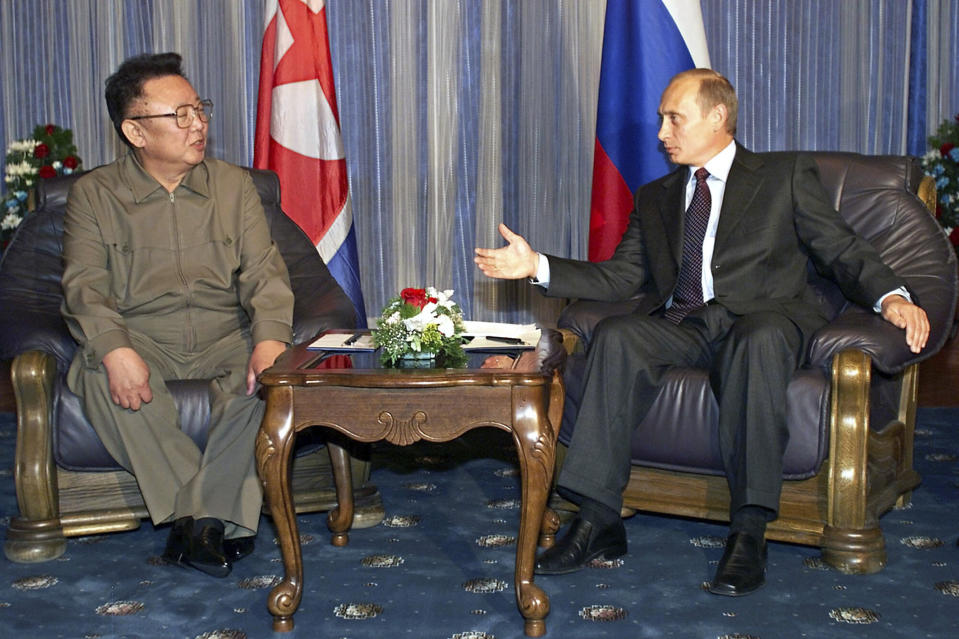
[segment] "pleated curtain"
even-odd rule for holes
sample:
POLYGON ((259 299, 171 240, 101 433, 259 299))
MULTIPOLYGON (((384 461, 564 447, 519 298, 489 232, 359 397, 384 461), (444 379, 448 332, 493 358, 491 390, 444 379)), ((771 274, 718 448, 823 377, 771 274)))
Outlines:
MULTIPOLYGON (((336 85, 349 172, 364 294, 371 316, 404 286, 451 287, 469 319, 553 324, 563 302, 544 298, 525 282, 497 282, 486 279, 472 264, 473 247, 501 245, 496 228, 501 221, 528 238, 537 250, 581 259, 586 255, 596 104, 605 0, 327 0, 327 10, 336 85)), ((925 136, 959 109, 959 7, 951 0, 701 0, 712 65, 731 79, 741 99, 739 140, 753 150, 809 149, 901 154, 925 152, 925 136)), ((3 0, 0 4, 0 137, 5 143, 28 136, 35 124, 51 122, 72 129, 86 168, 111 161, 122 151, 107 117, 102 95, 104 80, 124 58, 141 52, 178 51, 183 55, 187 74, 201 95, 215 101, 209 153, 244 166, 252 163, 258 69, 264 10, 263 0, 3 0)))

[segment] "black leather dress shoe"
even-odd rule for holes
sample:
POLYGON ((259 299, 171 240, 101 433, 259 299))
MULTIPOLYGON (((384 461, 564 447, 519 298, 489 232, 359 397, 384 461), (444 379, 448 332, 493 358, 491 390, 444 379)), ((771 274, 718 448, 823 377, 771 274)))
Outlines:
POLYGON ((187 565, 215 577, 226 577, 231 571, 231 565, 224 554, 223 524, 217 520, 210 519, 194 520, 193 533, 191 541, 190 552, 186 560, 187 565))
POLYGON ((223 540, 223 549, 225 557, 230 563, 234 563, 247 556, 253 552, 255 544, 255 536, 249 536, 223 540))
POLYGON ((162 557, 166 562, 180 565, 185 557, 189 554, 192 533, 193 517, 183 517, 176 520, 172 525, 162 557))
POLYGON ((767 546, 765 540, 743 532, 736 532, 728 536, 724 553, 719 563, 715 577, 708 589, 710 593, 726 596, 740 596, 748 594, 760 588, 765 582, 765 574, 767 559, 767 546))
POLYGON ((191 517, 181 517, 174 522, 162 558, 168 563, 187 568, 193 568, 215 577, 226 577, 231 571, 231 565, 224 553, 223 529, 222 522, 207 518, 198 523, 191 517))
POLYGON ((535 565, 535 574, 556 575, 572 573, 583 568, 591 561, 598 558, 611 559, 624 555, 627 551, 627 540, 624 526, 621 519, 602 529, 597 529, 589 522, 577 516, 572 522, 565 536, 541 554, 535 565))

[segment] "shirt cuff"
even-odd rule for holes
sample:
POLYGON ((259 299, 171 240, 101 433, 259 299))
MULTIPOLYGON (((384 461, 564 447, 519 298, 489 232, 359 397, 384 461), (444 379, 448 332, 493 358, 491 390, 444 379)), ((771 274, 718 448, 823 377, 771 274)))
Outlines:
POLYGON ((269 319, 265 319, 254 323, 251 328, 252 341, 254 345, 267 340, 274 340, 286 343, 288 345, 292 344, 293 340, 293 336, 291 327, 283 321, 269 319))
POLYGON ((128 334, 125 330, 117 328, 105 332, 90 340, 88 340, 83 349, 84 364, 89 368, 97 368, 101 363, 106 354, 118 348, 132 348, 132 343, 129 338, 128 334))
POLYGON ((900 295, 911 303, 914 302, 905 287, 900 287, 881 296, 872 309, 877 313, 881 313, 883 300, 892 295, 900 295))
POLYGON ((530 283, 544 288, 548 288, 550 280, 550 271, 548 259, 544 254, 540 253, 538 256, 538 266, 535 278, 530 278, 530 283))

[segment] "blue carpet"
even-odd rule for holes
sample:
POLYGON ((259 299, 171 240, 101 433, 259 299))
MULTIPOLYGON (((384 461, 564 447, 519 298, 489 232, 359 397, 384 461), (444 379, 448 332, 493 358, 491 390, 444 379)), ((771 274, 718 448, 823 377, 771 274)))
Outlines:
MULTIPOLYGON (((353 532, 347 548, 330 547, 323 513, 298 517, 305 564, 304 596, 291 633, 273 634, 265 597, 283 571, 271 521, 264 516, 255 553, 237 564, 232 575, 222 580, 164 565, 158 559, 168 532, 145 523, 138 531, 70 540, 64 557, 44 564, 15 564, 0 558, 0 637, 247 639, 266 637, 505 639, 523 636, 512 580, 519 501, 518 477, 510 440, 500 432, 485 428, 449 444, 420 444, 403 449, 385 445, 375 448, 373 478, 382 493, 387 515, 383 525, 353 532)), ((721 555, 725 526, 700 521, 640 514, 626 521, 631 550, 625 558, 566 576, 536 579, 552 599, 546 637, 575 639, 660 637, 732 639, 883 637, 942 638, 959 636, 959 519, 956 506, 959 489, 959 409, 920 409, 915 462, 923 478, 910 507, 888 513, 882 520, 889 565, 877 575, 847 576, 822 566, 816 549, 778 543, 770 544, 768 586, 747 598, 731 599, 713 596, 701 590, 721 555)), ((15 510, 12 470, 15 438, 12 414, 0 414, 0 527, 4 528, 15 510)))

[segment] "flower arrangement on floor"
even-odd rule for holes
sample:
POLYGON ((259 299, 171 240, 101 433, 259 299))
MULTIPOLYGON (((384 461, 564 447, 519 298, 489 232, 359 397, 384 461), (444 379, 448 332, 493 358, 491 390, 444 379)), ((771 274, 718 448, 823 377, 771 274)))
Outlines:
POLYGON ((383 365, 389 367, 438 367, 449 368, 465 366, 466 356, 462 346, 462 336, 464 325, 460 308, 452 299, 453 290, 439 291, 431 287, 423 289, 406 288, 402 290, 399 296, 389 300, 377 321, 377 328, 372 331, 374 344, 381 349, 380 359, 383 365), (406 364, 409 360, 421 362, 418 364, 406 364))
POLYGON ((30 209, 29 195, 39 179, 69 174, 80 169, 81 162, 74 144, 72 131, 52 124, 36 125, 31 138, 11 142, 6 150, 3 207, 0 211, 0 247, 6 246, 14 232, 30 209))
POLYGON ((937 198, 936 217, 947 233, 952 244, 959 250, 959 113, 952 118, 942 122, 935 135, 929 137, 928 141, 932 149, 922 157, 922 164, 926 173, 935 179, 937 198))

